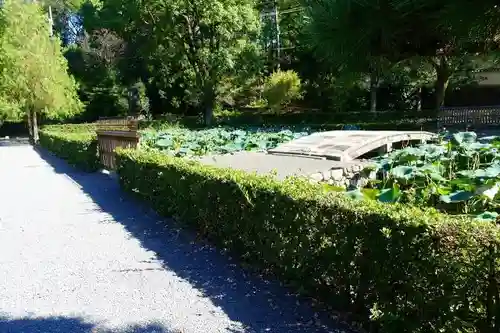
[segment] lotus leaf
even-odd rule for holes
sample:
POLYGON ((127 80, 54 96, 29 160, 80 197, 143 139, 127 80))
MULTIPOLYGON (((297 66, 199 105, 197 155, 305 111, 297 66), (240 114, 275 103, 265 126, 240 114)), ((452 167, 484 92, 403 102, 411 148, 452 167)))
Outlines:
POLYGON ((379 201, 389 203, 396 202, 399 198, 401 196, 401 192, 399 187, 397 184, 393 184, 393 186, 389 188, 386 188, 380 191, 380 193, 377 197, 379 201))
POLYGON ((408 180, 415 178, 418 174, 418 170, 416 167, 410 166, 397 166, 389 171, 389 172, 393 177, 401 179, 408 180))
POLYGON ((471 143, 476 142, 477 138, 477 134, 474 132, 460 132, 452 135, 452 140, 454 144, 461 145, 465 143, 471 143))
POLYGON ((148 131, 141 133, 141 141, 146 148, 159 149, 170 155, 189 156, 200 156, 208 154, 222 154, 233 153, 238 151, 253 150, 261 151, 276 147, 278 145, 309 134, 306 130, 295 132, 289 129, 275 128, 254 128, 246 130, 222 127, 195 131, 182 128, 171 128, 160 132, 148 131))
POLYGON ((475 194, 481 195, 489 199, 489 200, 493 200, 495 196, 496 196, 498 192, 500 187, 500 183, 496 182, 498 183, 488 184, 481 186, 477 189, 475 194))
POLYGON ((454 203, 466 201, 470 199, 474 196, 473 192, 461 190, 453 193, 451 193, 448 195, 444 195, 440 196, 440 200, 446 203, 454 203))
POLYGON ((464 145, 465 148, 474 150, 487 149, 492 147, 492 145, 490 144, 482 143, 478 142, 474 142, 469 144, 464 145))
POLYGON ((497 218, 499 214, 496 212, 491 212, 487 211, 477 215, 476 218, 477 219, 489 221, 495 221, 497 218))
POLYGON ((344 194, 353 199, 360 200, 365 198, 364 194, 362 193, 360 189, 354 189, 346 192, 344 194))
POLYGON ((485 169, 485 171, 486 177, 491 178, 495 178, 499 176, 500 174, 500 165, 498 164, 492 164, 491 166, 485 169))

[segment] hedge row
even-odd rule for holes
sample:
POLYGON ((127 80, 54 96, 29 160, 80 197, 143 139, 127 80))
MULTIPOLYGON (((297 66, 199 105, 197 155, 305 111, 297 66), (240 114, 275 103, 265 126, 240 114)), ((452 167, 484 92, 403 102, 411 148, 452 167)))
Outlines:
POLYGON ((436 128, 436 116, 435 111, 386 111, 382 112, 356 111, 344 113, 309 111, 282 113, 271 113, 257 110, 244 112, 234 111, 227 111, 219 112, 216 116, 217 123, 228 125, 252 125, 271 124, 302 125, 318 124, 318 126, 342 126, 342 124, 370 124, 388 127, 402 126, 406 129, 419 129, 423 126, 426 128, 436 128))
MULTIPOLYGON (((345 125, 350 125, 354 124, 365 130, 392 130, 396 128, 400 130, 435 130, 437 122, 426 113, 411 113, 403 111, 397 112, 381 112, 377 113, 361 112, 354 112, 347 114, 316 112, 289 113, 281 114, 255 112, 222 111, 215 115, 215 124, 240 127, 253 126, 284 126, 288 127, 301 126, 307 126, 313 128, 332 130, 340 130, 345 125)), ((141 121, 139 125, 140 129, 150 128, 163 129, 166 124, 176 124, 190 128, 198 128, 203 127, 202 118, 195 116, 186 116, 171 114, 166 114, 161 119, 149 121, 141 121)), ((52 132, 75 133, 93 133, 97 128, 96 123, 82 123, 80 124, 56 124, 43 126, 43 130, 52 132)))
POLYGON ((45 131, 53 132, 68 133, 94 133, 97 127, 95 123, 83 123, 79 124, 62 124, 46 125, 41 128, 45 131))
POLYGON ((67 161, 68 163, 85 171, 95 171, 99 169, 100 163, 98 155, 98 148, 95 133, 84 132, 82 133, 67 131, 69 132, 58 132, 45 129, 39 132, 40 140, 40 145, 53 153, 57 156, 67 161))
POLYGON ((390 333, 415 332, 499 332, 500 306, 498 292, 500 233, 498 227, 490 223, 483 223, 440 214, 433 210, 422 210, 400 205, 386 205, 375 202, 355 202, 334 193, 326 193, 319 187, 297 179, 281 182, 265 177, 228 169, 221 169, 152 152, 133 150, 118 150, 118 172, 122 187, 151 203, 159 213, 173 217, 195 228, 221 247, 228 249, 242 260, 257 268, 280 278, 298 291, 314 297, 335 309, 353 314, 358 319, 362 319, 370 330, 390 333))
MULTIPOLYGON (((352 112, 348 114, 340 113, 329 113, 313 111, 298 112, 292 113, 278 113, 260 112, 255 110, 246 112, 238 111, 220 111, 215 113, 214 118, 215 124, 225 126, 243 127, 252 126, 279 126, 292 127, 297 126, 331 130, 338 130, 342 129, 344 125, 358 125, 361 129, 368 130, 393 130, 397 128, 399 130, 435 130, 437 125, 436 118, 427 111, 418 113, 414 111, 410 112, 406 111, 397 111, 370 113, 369 111, 359 112, 352 112)), ((167 124, 176 124, 190 128, 196 128, 203 127, 203 121, 200 117, 194 116, 184 117, 186 116, 171 114, 167 114, 159 119, 151 121, 143 121, 139 124, 141 129, 148 128, 162 129, 167 124)))

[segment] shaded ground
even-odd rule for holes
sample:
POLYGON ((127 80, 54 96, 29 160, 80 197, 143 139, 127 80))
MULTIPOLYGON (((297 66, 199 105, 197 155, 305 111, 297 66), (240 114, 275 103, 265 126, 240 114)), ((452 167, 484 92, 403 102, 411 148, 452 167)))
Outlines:
POLYGON ((122 194, 116 182, 106 175, 81 173, 69 167, 62 161, 44 153, 39 153, 26 145, 0 145, 0 328, 0 332, 184 332, 264 332, 303 333, 343 332, 325 313, 316 313, 307 302, 294 296, 278 285, 246 274, 232 261, 212 248, 194 241, 194 237, 185 231, 176 230, 168 220, 163 220, 138 203, 122 194))
POLYGON ((0 147, 5 146, 10 146, 25 145, 29 143, 29 141, 28 137, 17 137, 6 139, 8 138, 1 138, 0 136, 0 147))

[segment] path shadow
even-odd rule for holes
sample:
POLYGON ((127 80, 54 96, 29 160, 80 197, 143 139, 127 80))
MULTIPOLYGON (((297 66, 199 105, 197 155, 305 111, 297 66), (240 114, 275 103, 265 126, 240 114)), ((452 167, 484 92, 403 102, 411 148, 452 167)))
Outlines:
MULTIPOLYGON (((61 160, 41 149, 35 149, 42 158, 50 164, 56 173, 65 174, 81 186, 82 190, 99 206, 102 211, 112 216, 114 221, 123 225, 132 236, 139 240, 145 249, 155 252, 158 260, 162 262, 163 266, 191 284, 225 312, 231 320, 242 323, 246 327, 245 332, 252 333, 268 332, 279 333, 308 333, 353 332, 345 326, 333 320, 326 312, 314 310, 310 302, 293 294, 276 282, 270 282, 248 273, 241 269, 236 262, 212 247, 196 240, 195 236, 188 230, 176 228, 173 220, 160 217, 144 204, 122 192, 116 179, 101 173, 86 173, 73 169, 61 160)), ((110 223, 109 219, 102 223, 110 223)))
POLYGON ((77 318, 55 317, 43 318, 30 318, 12 319, 0 317, 0 332, 7 333, 22 333, 61 332, 84 333, 91 332, 94 325, 85 322, 81 319, 77 318))
POLYGON ((10 138, 8 139, 4 138, 0 138, 0 147, 17 146, 25 145, 29 145, 29 139, 26 137, 16 137, 14 138, 10 138))
POLYGON ((158 324, 138 325, 129 326, 121 329, 111 329, 101 328, 93 323, 90 323, 81 318, 63 317, 14 318, 0 317, 0 332, 5 333, 54 333, 58 332, 65 333, 181 333, 169 330, 158 324))

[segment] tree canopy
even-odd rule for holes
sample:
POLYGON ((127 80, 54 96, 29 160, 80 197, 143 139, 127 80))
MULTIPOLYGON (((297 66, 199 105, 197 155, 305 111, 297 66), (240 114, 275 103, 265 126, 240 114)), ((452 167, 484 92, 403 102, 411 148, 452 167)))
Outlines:
POLYGON ((108 0, 103 2, 101 8, 85 9, 93 15, 87 15, 88 19, 84 21, 87 29, 106 28, 122 39, 125 46, 125 59, 118 64, 125 84, 129 85, 138 80, 162 85, 166 88, 177 90, 177 103, 187 103, 203 109, 206 122, 210 122, 211 116, 224 81, 252 67, 248 59, 253 53, 258 52, 257 39, 260 27, 258 13, 252 0, 229 0, 209 1, 205 0, 137 1, 126 1, 108 0), (149 80, 153 76, 155 80, 149 80))
POLYGON ((81 106, 77 97, 75 81, 67 72, 67 62, 61 50, 60 42, 57 38, 51 39, 49 35, 49 28, 47 17, 38 4, 32 3, 28 4, 18 0, 6 0, 0 10, 0 114, 9 119, 22 119, 26 116, 35 117, 41 113, 50 118, 59 118, 73 115, 81 110, 81 106))
MULTIPOLYGON (((129 1, 107 0, 45 0, 42 7, 51 6, 55 21, 55 31, 62 41, 69 71, 78 83, 78 96, 86 107, 80 120, 93 120, 99 117, 139 112, 149 116, 172 112, 190 115, 201 114, 209 124, 214 109, 219 107, 266 106, 268 97, 263 94, 267 78, 278 68, 294 71, 300 79, 304 98, 293 103, 334 111, 424 108, 439 108, 445 102, 446 92, 473 85, 480 80, 479 71, 497 69, 499 56, 495 50, 500 23, 495 1, 481 1, 472 5, 447 1, 385 0, 342 1, 338 0, 282 0, 274 2, 263 0, 135 0, 129 1), (135 106, 132 97, 139 94, 140 107, 135 106)), ((18 111, 24 100, 16 96, 1 101, 10 115, 23 114, 18 111)), ((49 72, 66 73, 64 61, 56 66, 43 57, 49 72)), ((51 41, 42 32, 49 27, 39 27, 36 37, 51 41)), ((61 46, 54 40, 57 56, 49 59, 61 59, 61 46)), ((21 64, 17 55, 3 60, 21 64)), ((40 25, 47 25, 39 6, 40 25)), ((68 87, 75 84, 63 83, 68 87)))
MULTIPOLYGON (((451 2, 442 2, 399 0, 336 1, 324 0, 308 2, 310 21, 308 28, 311 43, 315 49, 318 56, 323 58, 336 69, 342 72, 368 72, 382 79, 394 71, 394 66, 402 62, 413 68, 416 68, 408 62, 415 61, 419 63, 426 62, 431 66, 420 66, 420 74, 427 76, 423 68, 430 68, 434 73, 435 108, 443 106, 446 88, 454 76, 471 76, 466 72, 478 69, 477 63, 481 62, 483 68, 486 61, 484 57, 479 60, 477 55, 484 54, 491 38, 488 34, 471 33, 479 29, 479 25, 471 26, 466 31, 458 27, 455 7, 461 7, 456 5, 451 6, 451 2)), ((496 65, 496 56, 493 62, 488 62, 492 67, 496 65)))

